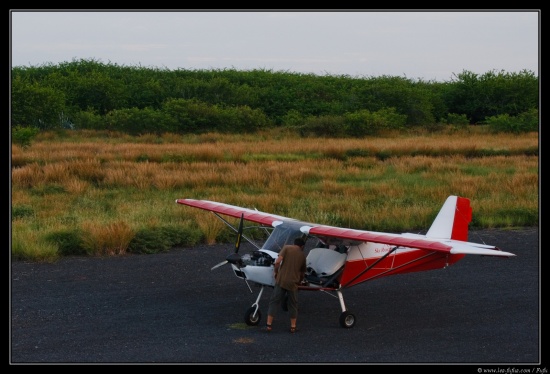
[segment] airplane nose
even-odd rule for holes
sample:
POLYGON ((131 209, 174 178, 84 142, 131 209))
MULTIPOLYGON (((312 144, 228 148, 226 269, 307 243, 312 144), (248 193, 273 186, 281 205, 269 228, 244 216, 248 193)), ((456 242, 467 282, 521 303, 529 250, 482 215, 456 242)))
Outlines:
POLYGON ((226 259, 229 263, 234 264, 240 267, 242 267, 244 266, 242 258, 239 254, 235 253, 232 253, 226 257, 226 259))

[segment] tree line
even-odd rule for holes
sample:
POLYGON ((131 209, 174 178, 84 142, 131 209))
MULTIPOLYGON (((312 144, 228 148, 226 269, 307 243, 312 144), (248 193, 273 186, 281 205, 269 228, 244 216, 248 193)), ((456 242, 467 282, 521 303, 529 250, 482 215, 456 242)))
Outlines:
POLYGON ((394 76, 360 77, 305 74, 267 70, 238 71, 234 69, 208 70, 174 70, 103 63, 92 59, 27 67, 11 67, 11 133, 63 129, 81 129, 118 131, 134 135, 172 133, 181 134, 215 132, 253 132, 270 127, 282 127, 296 130, 301 135, 341 137, 374 135, 384 130, 401 130, 414 127, 422 127, 434 131, 443 125, 461 126, 487 124, 495 131, 514 132, 539 131, 539 78, 528 69, 518 72, 490 71, 480 75, 466 70, 454 75, 450 81, 442 82, 418 80, 394 76))

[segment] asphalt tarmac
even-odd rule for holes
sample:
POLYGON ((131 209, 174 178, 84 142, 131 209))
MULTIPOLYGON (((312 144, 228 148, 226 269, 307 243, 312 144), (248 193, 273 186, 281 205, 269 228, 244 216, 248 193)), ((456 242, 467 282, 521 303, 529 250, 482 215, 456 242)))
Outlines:
POLYGON ((235 277, 228 264, 211 272, 211 267, 223 260, 234 248, 230 244, 176 249, 161 254, 112 257, 69 257, 50 264, 12 261, 10 271, 10 364, 302 364, 423 365, 427 368, 444 365, 465 366, 468 372, 487 373, 494 369, 504 373, 548 373, 541 355, 541 291, 540 240, 538 227, 518 230, 492 230, 470 231, 469 241, 490 243, 518 256, 510 259, 469 255, 446 269, 392 276, 364 283, 344 291, 346 307, 355 314, 357 321, 354 327, 347 329, 340 327, 338 320, 341 311, 338 299, 321 292, 299 292, 298 332, 290 334, 288 313, 281 311, 275 319, 272 333, 264 330, 268 302, 272 289, 267 289, 260 300, 261 322, 259 326, 247 326, 244 322, 245 312, 256 299, 259 288, 252 285, 252 294, 245 282, 235 277))

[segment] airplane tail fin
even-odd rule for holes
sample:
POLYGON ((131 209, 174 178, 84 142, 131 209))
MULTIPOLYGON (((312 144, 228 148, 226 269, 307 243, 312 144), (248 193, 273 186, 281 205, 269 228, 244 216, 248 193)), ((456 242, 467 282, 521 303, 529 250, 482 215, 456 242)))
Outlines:
POLYGON ((426 237, 441 239, 449 239, 467 241, 468 239, 468 226, 472 218, 472 210, 470 204, 470 200, 466 198, 457 196, 449 196, 442 207, 432 224, 426 235, 426 237))

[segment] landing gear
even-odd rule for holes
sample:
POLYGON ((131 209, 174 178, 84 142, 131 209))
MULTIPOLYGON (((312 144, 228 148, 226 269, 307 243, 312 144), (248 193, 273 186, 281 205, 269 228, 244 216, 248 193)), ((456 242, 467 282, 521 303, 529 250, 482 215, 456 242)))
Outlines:
MULTIPOLYGON (((256 326, 260 323, 262 316, 261 312, 259 308, 259 302, 265 287, 263 284, 256 300, 247 310, 244 316, 245 323, 249 326, 256 326)), ((339 325, 344 328, 352 328, 355 324, 356 320, 356 316, 352 313, 346 309, 341 290, 336 290, 342 311, 339 317, 339 325)), ((285 294, 282 301, 282 306, 283 310, 288 311, 288 296, 289 295, 285 294)))
POLYGON ((261 319, 261 313, 257 306, 252 306, 246 311, 245 316, 245 323, 250 326, 257 326, 259 323, 261 319))
POLYGON ((354 326, 356 319, 355 315, 348 311, 343 311, 345 312, 342 312, 339 318, 339 322, 341 327, 348 328, 350 328, 354 326))
POLYGON ((263 293, 265 287, 263 284, 255 302, 252 306, 248 308, 246 312, 244 317, 245 321, 246 324, 250 326, 257 326, 259 323, 261 319, 261 313, 259 309, 259 301, 263 293))
POLYGON ((339 299, 342 312, 340 315, 339 319, 339 323, 341 327, 346 328, 350 328, 354 326, 356 319, 355 315, 348 311, 346 308, 341 290, 336 290, 339 299))

